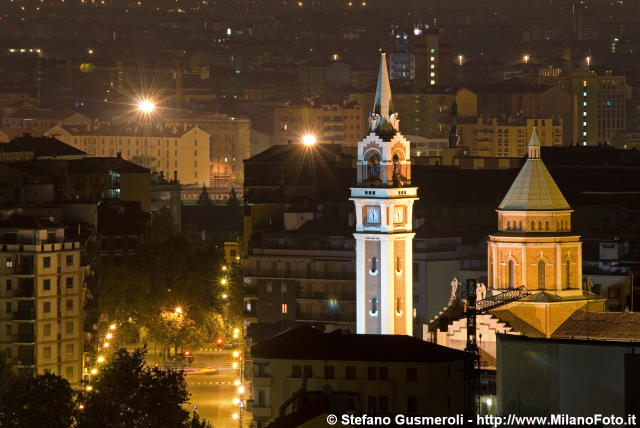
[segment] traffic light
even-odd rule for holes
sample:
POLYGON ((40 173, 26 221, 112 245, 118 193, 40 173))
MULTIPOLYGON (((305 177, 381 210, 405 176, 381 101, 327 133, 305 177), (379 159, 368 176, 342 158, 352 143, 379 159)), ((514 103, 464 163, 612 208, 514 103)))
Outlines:
POLYGON ((218 347, 222 347, 223 345, 223 338, 221 337, 217 337, 216 340, 216 344, 218 347))

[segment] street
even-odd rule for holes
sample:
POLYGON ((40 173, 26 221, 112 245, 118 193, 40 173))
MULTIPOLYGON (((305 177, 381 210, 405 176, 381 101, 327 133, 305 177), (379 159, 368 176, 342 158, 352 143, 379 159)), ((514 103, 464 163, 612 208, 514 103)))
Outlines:
POLYGON ((238 385, 233 384, 240 379, 240 373, 238 369, 232 367, 234 359, 232 351, 201 351, 194 352, 194 362, 185 370, 188 389, 191 395, 189 407, 190 412, 196 407, 199 415, 207 420, 216 428, 238 428, 239 422, 233 419, 233 413, 239 413, 239 404, 234 404, 233 399, 239 396, 237 391, 238 385))

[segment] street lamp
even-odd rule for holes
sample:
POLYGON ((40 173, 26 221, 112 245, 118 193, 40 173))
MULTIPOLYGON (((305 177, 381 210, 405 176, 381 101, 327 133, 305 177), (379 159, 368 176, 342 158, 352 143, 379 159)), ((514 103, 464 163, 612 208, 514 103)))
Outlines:
POLYGON ((109 326, 109 330, 113 331, 114 330, 116 329, 116 324, 112 324, 109 326))
POLYGON ((529 54, 525 54, 523 57, 524 63, 527 64, 528 64, 530 57, 530 55, 529 54))
POLYGON ((154 103, 148 99, 142 99, 138 104, 138 110, 144 114, 148 114, 152 113, 155 109, 156 108, 155 103, 154 103))
POLYGON ((459 54, 458 57, 458 63, 459 67, 461 67, 463 62, 463 60, 464 58, 462 54, 459 54))
POLYGON ((103 363, 105 360, 104 356, 100 356, 97 358, 97 362, 99 363, 103 363))
POLYGON ((587 68, 591 67, 590 66, 591 61, 592 57, 591 56, 587 56, 586 58, 587 68))
POLYGON ((184 311, 183 310, 180 306, 177 306, 174 311, 176 312, 174 313, 180 314, 184 311))
POLYGON ((112 333, 107 333, 106 335, 106 339, 111 339, 113 337, 112 333))
POLYGON ((302 143, 306 146, 312 146, 316 144, 317 140, 316 136, 312 134, 307 134, 302 137, 302 143))
POLYGON ((228 282, 226 278, 223 278, 220 280, 220 284, 223 285, 227 285, 228 282))

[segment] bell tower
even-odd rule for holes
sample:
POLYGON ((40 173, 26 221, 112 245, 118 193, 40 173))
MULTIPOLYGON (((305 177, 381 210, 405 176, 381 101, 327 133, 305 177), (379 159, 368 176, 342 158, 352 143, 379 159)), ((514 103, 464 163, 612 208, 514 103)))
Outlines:
POLYGON ((394 334, 413 335, 412 272, 412 242, 414 235, 412 228, 413 202, 417 199, 417 187, 411 187, 410 143, 400 134, 398 116, 393 110, 385 52, 382 52, 381 60, 373 111, 369 117, 370 128, 368 133, 358 144, 357 173, 357 187, 351 188, 351 199, 355 205, 356 229, 354 236, 356 240, 356 313, 358 334, 394 334))

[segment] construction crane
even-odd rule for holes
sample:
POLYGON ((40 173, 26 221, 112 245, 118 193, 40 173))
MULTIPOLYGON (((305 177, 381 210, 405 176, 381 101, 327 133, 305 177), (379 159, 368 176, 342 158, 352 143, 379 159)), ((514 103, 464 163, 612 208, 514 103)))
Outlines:
POLYGON ((467 336, 466 340, 464 369, 465 391, 465 405, 464 412, 466 421, 472 420, 474 426, 479 407, 480 365, 480 355, 477 343, 477 331, 476 327, 477 315, 486 313, 491 310, 501 306, 520 299, 530 294, 524 286, 504 291, 480 300, 476 300, 476 291, 477 283, 475 279, 468 279, 466 282, 466 303, 464 313, 467 322, 466 327, 467 336))

